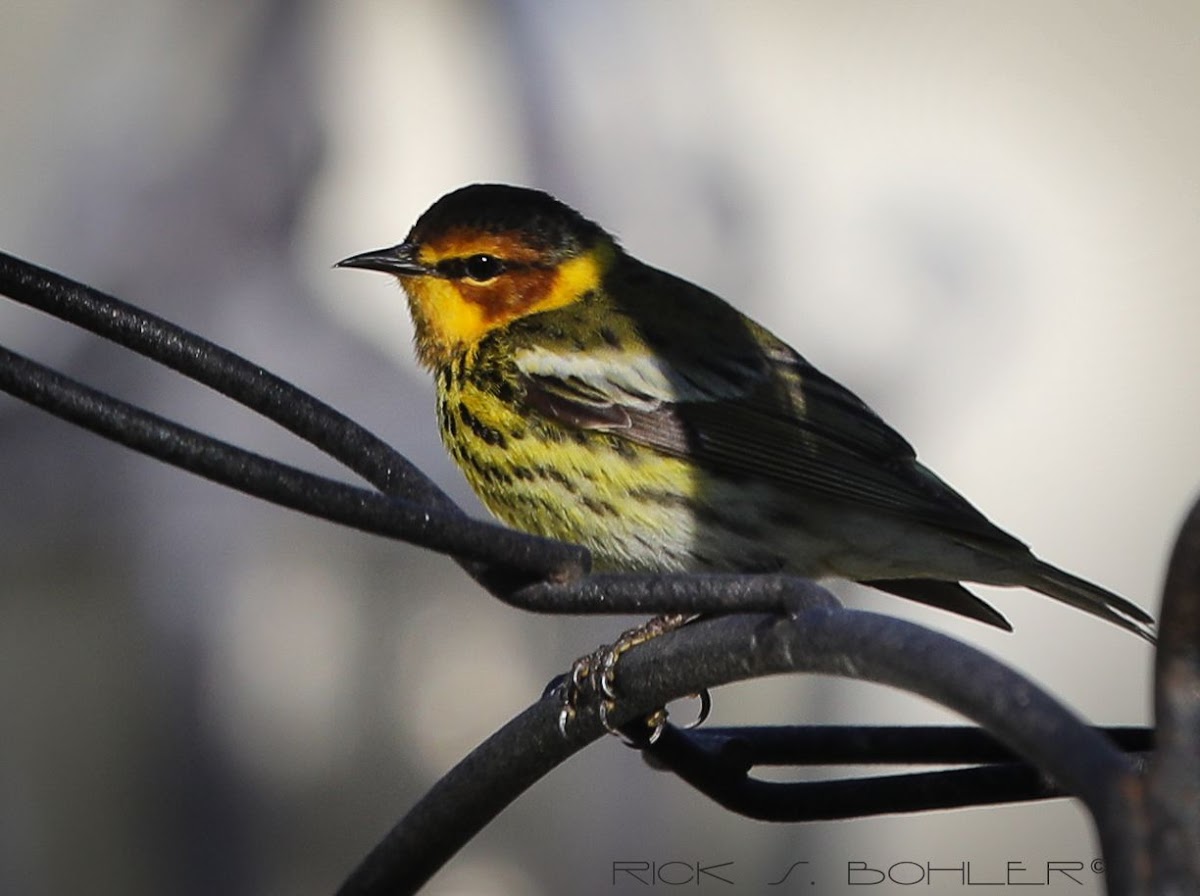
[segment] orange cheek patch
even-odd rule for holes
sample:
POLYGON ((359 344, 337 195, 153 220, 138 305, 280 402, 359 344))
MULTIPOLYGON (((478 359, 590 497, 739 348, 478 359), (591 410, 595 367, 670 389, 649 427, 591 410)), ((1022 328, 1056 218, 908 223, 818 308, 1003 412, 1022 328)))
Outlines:
MULTIPOLYGON (((520 318, 571 304, 589 292, 600 288, 604 270, 611 261, 613 250, 609 247, 601 247, 563 262, 553 269, 518 266, 531 263, 518 255, 528 255, 528 248, 501 249, 498 238, 489 236, 486 246, 477 235, 471 243, 459 243, 443 258, 458 257, 479 252, 495 254, 514 266, 486 284, 473 284, 468 280, 451 280, 435 276, 401 276, 401 282, 409 298, 410 308, 416 326, 418 354, 423 364, 432 367, 446 362, 457 352, 473 345, 487 333, 520 318)), ((422 249, 421 262, 432 265, 435 256, 422 249)), ((447 241, 438 241, 438 251, 446 249, 447 241)))
POLYGON ((540 270, 518 271, 503 274, 490 284, 477 286, 466 282, 459 283, 458 287, 465 301, 478 307, 484 320, 491 326, 502 326, 510 321, 538 310, 551 290, 556 276, 554 271, 540 270))

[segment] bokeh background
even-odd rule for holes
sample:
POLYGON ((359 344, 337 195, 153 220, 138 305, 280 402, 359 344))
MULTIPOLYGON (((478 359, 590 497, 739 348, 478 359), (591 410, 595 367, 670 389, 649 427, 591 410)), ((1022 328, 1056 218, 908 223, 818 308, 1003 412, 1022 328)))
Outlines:
MULTIPOLYGON (((397 241, 434 198, 466 182, 498 180, 547 188, 617 233, 632 253, 728 296, 866 399, 916 444, 924 460, 1041 555, 1154 608, 1172 535, 1200 482, 1200 252, 1200 7, 1192 2, 563 2, 184 0, 8 0, 0 33, 0 246, 172 319, 251 358, 347 412, 406 453, 475 513, 483 513, 443 454, 433 425, 431 386, 413 363, 401 294, 384 278, 329 267, 340 257, 397 241)), ((0 891, 18 893, 329 894, 405 808, 472 746, 538 696, 545 682, 630 620, 537 618, 496 604, 446 559, 273 508, 138 456, 0 397, 0 891)), ((645 765, 613 739, 576 756, 509 809, 428 886, 428 893, 634 892, 611 878, 612 861, 732 863, 740 891, 758 891, 797 861, 810 861, 808 893, 844 890, 847 862, 973 865, 976 880, 996 878, 1010 859, 1032 868, 1099 855, 1086 816, 1071 802, 780 828, 735 818, 645 765)), ((895 600, 843 588, 847 600, 948 630, 1004 658, 1098 724, 1147 724, 1151 649, 1120 631, 1025 592, 987 592, 1018 628, 1011 636, 895 600)), ((211 394, 56 322, 0 302, 3 343, 200 429, 325 473, 338 471, 312 450, 211 394)), ((824 679, 781 679, 717 691, 715 723, 953 721, 928 703, 883 689, 824 679)), ((954 875, 940 874, 930 891, 965 891, 954 875)))

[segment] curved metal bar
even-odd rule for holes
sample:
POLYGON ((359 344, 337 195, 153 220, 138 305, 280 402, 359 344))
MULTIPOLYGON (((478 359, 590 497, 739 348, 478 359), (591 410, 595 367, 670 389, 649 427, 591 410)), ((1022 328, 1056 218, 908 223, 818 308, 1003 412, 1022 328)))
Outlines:
POLYGON ((882 775, 835 780, 786 782, 761 781, 724 766, 684 736, 684 732, 668 727, 647 751, 648 761, 673 773, 724 808, 757 820, 788 823, 857 818, 883 814, 909 813, 986 804, 1005 804, 1067 796, 1030 765, 1010 761, 950 770, 882 775))
MULTIPOLYGON (((1113 892, 1127 892, 1135 864, 1125 826, 1132 811, 1125 789, 1136 774, 1136 764, 1036 685, 987 655, 945 635, 891 617, 819 605, 788 619, 777 616, 739 615, 702 620, 639 645, 622 656, 620 685, 626 690, 611 721, 625 726, 663 704, 697 690, 763 675, 796 672, 831 674, 894 686, 929 698, 981 724, 1008 748, 1046 774, 1053 791, 1079 796, 1090 810, 1098 828, 1113 892)), ((341 896, 414 892, 441 864, 534 781, 604 730, 595 712, 581 712, 567 739, 556 740, 558 697, 553 690, 455 767, 402 819, 339 890, 341 896)))
POLYGON ((219 392, 276 423, 335 458, 385 493, 425 503, 445 512, 462 515, 462 511, 426 475, 384 441, 333 408, 246 359, 157 316, 86 285, 0 251, 0 291, 16 301, 59 318, 149 358, 219 392))
POLYGON ((1145 779, 1148 817, 1151 860, 1147 867, 1149 890, 1166 893, 1200 892, 1200 499, 1193 506, 1179 534, 1169 564, 1164 590, 1159 642, 1155 670, 1155 710, 1159 745, 1145 779))
POLYGON ((623 672, 639 682, 652 673, 662 687, 686 683, 693 690, 747 677, 799 671, 838 675, 894 686, 931 699, 982 726, 1018 755, 1044 772, 1054 784, 1081 799, 1092 814, 1106 859, 1109 886, 1115 893, 1133 890, 1139 832, 1135 799, 1137 769, 1132 761, 1037 686, 1002 663, 957 640, 909 622, 863 611, 812 609, 793 620, 740 616, 720 621, 737 633, 738 647, 730 649, 728 632, 717 635, 714 625, 696 624, 696 640, 715 639, 712 645, 689 645, 689 651, 675 653, 679 639, 662 638, 657 650, 631 651, 623 660, 623 672))
MULTIPOLYGON (((675 737, 727 769, 744 771, 761 766, 876 765, 881 764, 907 765, 1001 763, 1017 761, 1017 756, 984 730, 964 725, 909 726, 822 725, 709 727, 696 730, 674 729, 675 737)), ((1094 729, 1124 752, 1148 752, 1154 748, 1154 731, 1147 727, 1120 726, 1094 729)), ((648 750, 656 762, 659 758, 657 750, 648 750)))
POLYGON ((227 486, 274 503, 369 532, 401 539, 473 561, 505 564, 529 576, 552 574, 562 567, 555 553, 561 543, 528 535, 459 514, 435 513, 422 505, 319 476, 239 448, 173 422, 84 385, 0 346, 0 389, 115 442, 227 486), (549 551, 551 562, 546 563, 541 551, 549 551))

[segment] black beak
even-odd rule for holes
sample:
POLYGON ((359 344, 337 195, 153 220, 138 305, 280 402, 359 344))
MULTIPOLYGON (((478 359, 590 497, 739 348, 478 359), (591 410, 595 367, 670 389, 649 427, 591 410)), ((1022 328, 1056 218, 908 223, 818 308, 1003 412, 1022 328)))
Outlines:
POLYGON ((417 245, 406 242, 393 247, 365 252, 344 259, 336 263, 335 267, 359 268, 404 276, 427 274, 429 270, 417 261, 417 245))

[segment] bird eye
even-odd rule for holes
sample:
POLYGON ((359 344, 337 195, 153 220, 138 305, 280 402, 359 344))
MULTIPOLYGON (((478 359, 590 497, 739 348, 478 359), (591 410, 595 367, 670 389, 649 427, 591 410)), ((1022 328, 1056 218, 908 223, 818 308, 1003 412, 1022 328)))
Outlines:
POLYGON ((494 256, 486 254, 476 254, 465 259, 463 268, 466 278, 479 282, 485 282, 494 278, 500 274, 504 268, 502 260, 494 256))

